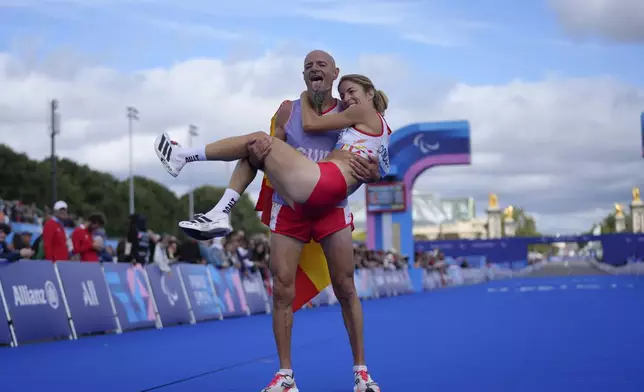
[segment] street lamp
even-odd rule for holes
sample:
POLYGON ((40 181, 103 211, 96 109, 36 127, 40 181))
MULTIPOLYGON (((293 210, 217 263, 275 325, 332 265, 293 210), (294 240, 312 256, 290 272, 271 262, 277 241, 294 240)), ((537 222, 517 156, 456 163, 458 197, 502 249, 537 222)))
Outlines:
POLYGON ((129 211, 130 215, 134 214, 135 210, 134 201, 134 184, 133 161, 133 120, 139 120, 139 113, 137 109, 133 107, 127 107, 127 113, 129 133, 129 211))
POLYGON ((56 160, 55 139, 56 135, 60 134, 60 124, 58 110, 58 102, 55 98, 50 103, 50 112, 51 116, 50 120, 51 122, 50 126, 51 150, 51 170, 52 192, 52 209, 57 200, 57 171, 56 160))
MULTIPOLYGON (((192 183, 190 184, 189 201, 189 217, 187 218, 191 219, 194 215, 194 191, 192 187, 192 183)), ((192 139, 194 136, 198 136, 197 127, 197 126, 191 124, 190 126, 189 124, 188 135, 188 144, 191 149, 192 147, 192 139)))

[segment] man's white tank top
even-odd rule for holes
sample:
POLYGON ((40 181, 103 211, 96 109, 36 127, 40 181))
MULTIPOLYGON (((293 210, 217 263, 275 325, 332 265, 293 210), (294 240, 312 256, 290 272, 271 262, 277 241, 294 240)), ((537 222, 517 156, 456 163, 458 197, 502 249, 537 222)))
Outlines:
POLYGON ((390 162, 388 152, 389 137, 391 130, 383 117, 379 114, 382 128, 380 134, 376 135, 367 134, 356 127, 348 127, 342 130, 336 144, 335 149, 339 149, 346 150, 366 158, 369 156, 377 156, 379 160, 380 172, 381 176, 388 174, 390 167, 390 162))

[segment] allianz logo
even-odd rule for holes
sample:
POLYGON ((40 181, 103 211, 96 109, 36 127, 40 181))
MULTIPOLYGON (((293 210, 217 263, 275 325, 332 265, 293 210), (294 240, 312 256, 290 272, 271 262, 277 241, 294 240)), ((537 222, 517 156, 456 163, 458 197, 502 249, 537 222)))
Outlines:
POLYGON ((84 306, 88 307, 98 307, 99 305, 98 295, 93 280, 82 281, 83 300, 84 306))
POLYGON ((57 309, 60 304, 58 292, 53 282, 48 280, 45 283, 43 288, 31 288, 27 285, 16 285, 12 286, 12 289, 14 297, 14 303, 16 307, 47 305, 51 306, 53 309, 57 309))

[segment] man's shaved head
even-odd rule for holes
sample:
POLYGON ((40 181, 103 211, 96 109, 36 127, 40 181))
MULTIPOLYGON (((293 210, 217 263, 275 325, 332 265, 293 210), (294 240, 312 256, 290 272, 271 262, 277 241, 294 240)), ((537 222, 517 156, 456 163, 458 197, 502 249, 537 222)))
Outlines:
POLYGON ((307 54, 304 61, 305 67, 307 63, 314 62, 318 60, 322 59, 327 62, 331 67, 335 68, 336 66, 335 59, 328 52, 321 50, 313 50, 307 54))
POLYGON ((307 88, 310 92, 317 91, 323 91, 330 92, 336 79, 339 77, 339 70, 336 66, 335 60, 330 54, 325 51, 319 50, 313 50, 307 54, 304 60, 304 68, 303 75, 307 88))

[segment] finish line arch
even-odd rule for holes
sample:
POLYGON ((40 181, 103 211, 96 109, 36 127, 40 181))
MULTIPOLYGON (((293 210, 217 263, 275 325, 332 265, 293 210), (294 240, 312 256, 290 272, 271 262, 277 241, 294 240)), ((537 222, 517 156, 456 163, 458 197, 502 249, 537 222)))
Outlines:
POLYGON ((402 182, 404 186, 405 209, 397 212, 386 212, 370 211, 369 189, 367 188, 365 205, 367 209, 367 246, 372 249, 383 250, 395 248, 401 253, 409 256, 409 261, 413 266, 414 260, 414 248, 412 212, 412 192, 414 183, 418 176, 428 169, 435 166, 456 165, 471 165, 470 125, 468 121, 452 121, 450 122, 434 122, 410 124, 392 133, 389 145, 389 153, 391 168, 390 173, 386 178, 386 182, 402 182))

